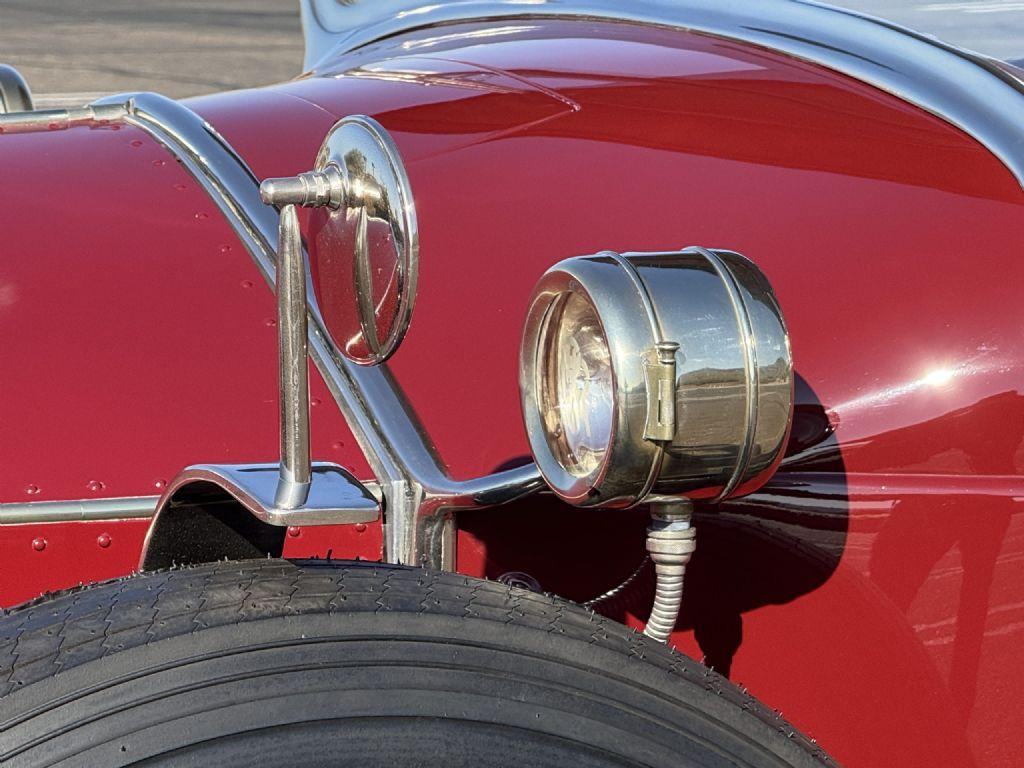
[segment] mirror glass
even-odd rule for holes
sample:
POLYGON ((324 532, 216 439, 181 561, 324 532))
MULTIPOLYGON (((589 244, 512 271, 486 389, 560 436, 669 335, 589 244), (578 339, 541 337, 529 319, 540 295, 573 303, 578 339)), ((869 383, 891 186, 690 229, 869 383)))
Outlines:
POLYGON ((354 117, 343 120, 328 134, 317 160, 316 171, 335 165, 345 180, 346 202, 337 209, 325 207, 311 211, 308 229, 308 248, 313 289, 328 332, 341 353, 358 364, 375 366, 395 353, 409 326, 416 287, 418 246, 411 192, 396 149, 384 129, 368 118, 354 117))

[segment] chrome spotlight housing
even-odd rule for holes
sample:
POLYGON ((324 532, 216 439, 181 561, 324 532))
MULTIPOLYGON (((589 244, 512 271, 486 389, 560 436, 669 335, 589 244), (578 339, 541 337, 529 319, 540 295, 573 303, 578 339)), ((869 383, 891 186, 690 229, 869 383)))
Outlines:
POLYGON ((610 251, 563 260, 544 273, 531 297, 521 350, 520 386, 524 418, 533 455, 546 482, 561 499, 578 506, 628 507, 641 502, 681 498, 719 501, 754 491, 772 475, 782 458, 792 419, 793 373, 790 347, 783 316, 768 280, 750 260, 730 251, 689 248, 679 252, 618 254, 610 251))

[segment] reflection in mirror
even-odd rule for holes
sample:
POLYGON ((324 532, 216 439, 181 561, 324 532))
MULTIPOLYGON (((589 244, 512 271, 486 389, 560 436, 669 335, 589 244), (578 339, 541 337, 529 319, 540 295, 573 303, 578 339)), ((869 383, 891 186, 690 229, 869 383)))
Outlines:
POLYGON ((398 153, 384 129, 369 118, 354 115, 338 123, 327 136, 316 161, 316 172, 340 174, 345 198, 338 203, 317 208, 310 213, 308 241, 312 286, 328 332, 340 351, 352 361, 365 365, 378 365, 394 353, 404 337, 410 321, 415 294, 418 263, 418 240, 412 196, 398 153))

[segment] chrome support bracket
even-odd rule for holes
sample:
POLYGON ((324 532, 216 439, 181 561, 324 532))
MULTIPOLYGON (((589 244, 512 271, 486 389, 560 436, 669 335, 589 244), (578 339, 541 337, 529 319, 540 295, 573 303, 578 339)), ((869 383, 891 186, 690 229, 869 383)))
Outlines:
POLYGON ((368 523, 379 519, 380 504, 369 490, 344 468, 330 462, 316 462, 311 465, 306 501, 299 507, 286 507, 281 505, 278 498, 280 469, 278 464, 224 465, 197 465, 186 468, 169 485, 158 507, 158 512, 186 486, 197 483, 209 483, 217 486, 231 495, 255 517, 265 523, 276 526, 303 525, 308 526, 368 523))

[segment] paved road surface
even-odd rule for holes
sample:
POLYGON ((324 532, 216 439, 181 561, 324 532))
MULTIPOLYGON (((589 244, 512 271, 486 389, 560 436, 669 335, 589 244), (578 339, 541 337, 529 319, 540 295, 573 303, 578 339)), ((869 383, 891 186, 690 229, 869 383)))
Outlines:
MULTIPOLYGON (((106 93, 129 90, 154 90, 178 97, 275 82, 295 76, 301 69, 302 43, 297 0, 0 0, 0 61, 20 68, 37 94, 77 92, 106 93)), ((1005 58, 1024 57, 1024 0, 833 0, 838 4, 887 18, 987 54, 1005 58)))
POLYGON ((176 97, 261 85, 294 77, 301 70, 302 42, 297 0, 0 0, 0 61, 19 68, 35 93, 110 92, 152 90, 176 97))

